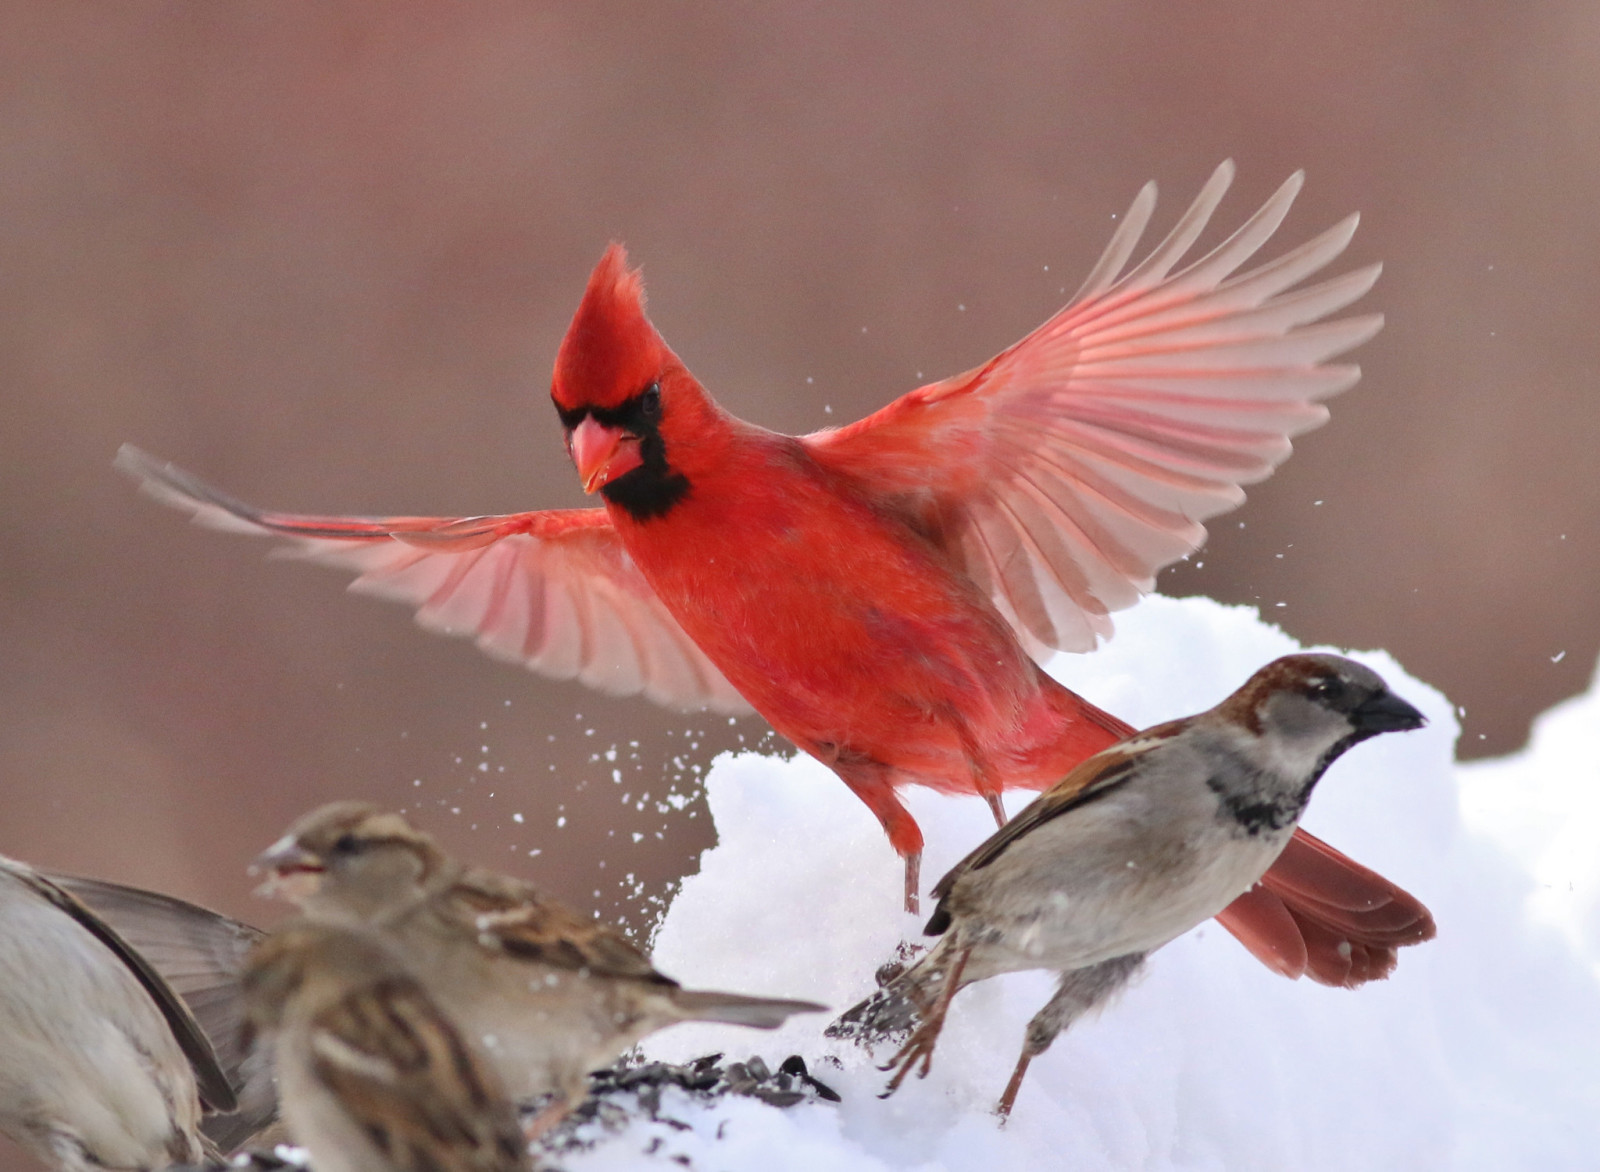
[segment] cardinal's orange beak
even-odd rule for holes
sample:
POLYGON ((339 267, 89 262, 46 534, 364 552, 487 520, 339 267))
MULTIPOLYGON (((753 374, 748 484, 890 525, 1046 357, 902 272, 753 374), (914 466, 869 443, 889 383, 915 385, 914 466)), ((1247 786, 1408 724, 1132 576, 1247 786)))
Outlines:
POLYGON ((594 493, 608 480, 607 469, 621 439, 621 433, 616 429, 607 427, 586 416, 570 434, 570 452, 586 493, 594 493))
POLYGON ((569 449, 586 493, 592 494, 612 480, 639 465, 636 438, 623 430, 601 424, 592 417, 585 417, 570 434, 569 449))

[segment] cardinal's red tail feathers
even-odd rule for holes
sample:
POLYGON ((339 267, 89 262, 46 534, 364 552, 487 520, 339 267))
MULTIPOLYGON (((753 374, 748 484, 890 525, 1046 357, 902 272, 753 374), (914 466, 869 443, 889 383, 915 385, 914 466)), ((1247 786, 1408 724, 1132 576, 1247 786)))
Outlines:
POLYGON ((1291 980, 1306 974, 1309 961, 1307 943, 1301 930, 1283 900, 1258 883, 1215 917, 1249 952, 1270 969, 1291 980))
POLYGON ((1414 896, 1301 830, 1257 886, 1229 906, 1216 918, 1264 964, 1287 977, 1307 976, 1321 984, 1351 988, 1388 976, 1398 961, 1398 948, 1432 939, 1436 930, 1431 913, 1414 896))

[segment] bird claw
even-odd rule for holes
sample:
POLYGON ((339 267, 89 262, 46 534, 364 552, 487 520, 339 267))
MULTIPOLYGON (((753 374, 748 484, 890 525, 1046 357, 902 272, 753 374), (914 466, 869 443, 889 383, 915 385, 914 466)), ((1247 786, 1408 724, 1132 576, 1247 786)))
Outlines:
POLYGON ((969 948, 959 953, 949 969, 941 973, 941 992, 928 1006, 922 1020, 906 1042, 883 1070, 900 1067, 891 1079, 882 1097, 886 1097, 896 1091, 912 1068, 920 1062, 919 1079, 926 1078, 931 1069, 932 1056, 952 999, 961 986, 961 976, 971 952, 969 948))
POLYGON ((933 1053, 942 1022, 941 1019, 926 1021, 916 1029, 907 1041, 888 1063, 877 1067, 881 1072, 896 1071, 879 1098, 887 1098, 895 1092, 913 1068, 921 1064, 917 1074, 918 1079, 925 1079, 930 1072, 933 1053))

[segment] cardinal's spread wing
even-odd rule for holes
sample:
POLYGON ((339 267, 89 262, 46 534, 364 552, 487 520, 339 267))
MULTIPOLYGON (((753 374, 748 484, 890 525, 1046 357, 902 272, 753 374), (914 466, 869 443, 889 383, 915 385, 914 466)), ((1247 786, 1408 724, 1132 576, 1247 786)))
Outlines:
POLYGON ((574 678, 613 695, 640 694, 669 706, 744 713, 750 707, 677 624, 629 558, 603 510, 554 510, 469 518, 392 517, 376 518, 323 517, 264 512, 231 498, 180 469, 125 444, 116 464, 141 482, 145 492, 216 528, 292 538, 297 555, 359 572, 350 588, 414 605, 418 623, 434 631, 471 636, 484 651, 554 678, 574 678))
POLYGON ((1232 163, 1222 164, 1169 235, 1145 260, 1119 278, 1155 206, 1154 184, 1145 186, 1077 297, 1039 329, 977 370, 915 390, 854 425, 805 437, 813 456, 900 512, 942 544, 990 594, 1038 657, 1052 649, 1085 651, 1112 632, 1108 612, 1130 605, 1153 587, 1158 570, 1198 547, 1206 534, 1200 521, 1241 504, 1244 485, 1263 479, 1291 453, 1290 437, 1322 424, 1328 413, 1319 401, 1357 382, 1359 368, 1326 361, 1371 337, 1383 324, 1378 315, 1321 321, 1366 293, 1381 271, 1377 264, 1300 290, 1289 290, 1339 256, 1355 230, 1355 215, 1268 264, 1234 275, 1274 233, 1302 184, 1296 173, 1231 237, 1189 267, 1173 271, 1203 229, 1232 179, 1232 163))

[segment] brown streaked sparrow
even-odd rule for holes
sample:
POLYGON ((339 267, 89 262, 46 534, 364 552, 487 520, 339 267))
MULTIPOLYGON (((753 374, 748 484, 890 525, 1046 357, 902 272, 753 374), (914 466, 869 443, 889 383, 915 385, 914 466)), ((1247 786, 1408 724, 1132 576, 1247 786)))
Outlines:
POLYGON ((371 932, 296 919, 252 948, 244 974, 249 1040, 266 1040, 272 1053, 285 1122, 294 1141, 307 1148, 316 1172, 510 1172, 531 1167, 513 1106, 492 1069, 385 943, 371 932))
POLYGON ((271 875, 261 890, 291 899, 314 921, 373 927, 392 942, 432 995, 483 1050, 519 1102, 550 1095, 554 1098, 529 1128, 534 1134, 553 1123, 585 1097, 588 1071, 605 1066, 647 1034, 682 1021, 701 1021, 775 1029, 794 1013, 822 1011, 816 1003, 685 989, 653 968, 647 957, 614 927, 583 917, 523 881, 459 864, 401 816, 363 803, 339 801, 304 816, 257 861, 271 875))
POLYGON ((0 1128, 53 1168, 65 1170, 158 1168, 201 1159, 210 1149, 199 1131, 202 1107, 231 1112, 236 1106, 234 1091, 194 1016, 153 966, 106 922, 60 884, 23 863, 0 856, 0 1128))
POLYGON ((924 932, 942 938, 932 950, 830 1026, 828 1034, 870 1041, 911 1033, 886 1069, 896 1070, 885 1092, 892 1093, 914 1067, 925 1076, 952 998, 966 985, 1008 972, 1041 969, 1060 973, 1058 991, 1029 1024, 1021 1056, 996 1109, 1008 1116, 1029 1063, 1082 1014, 1101 1003, 1137 972, 1148 954, 1212 916, 1257 882, 1289 840, 1316 783, 1330 764, 1349 747, 1380 733, 1418 728, 1425 719, 1367 667, 1333 654, 1300 654, 1282 658, 1260 669, 1245 685, 1209 712, 1152 727, 1084 762, 955 866, 933 890, 940 901, 924 932))

